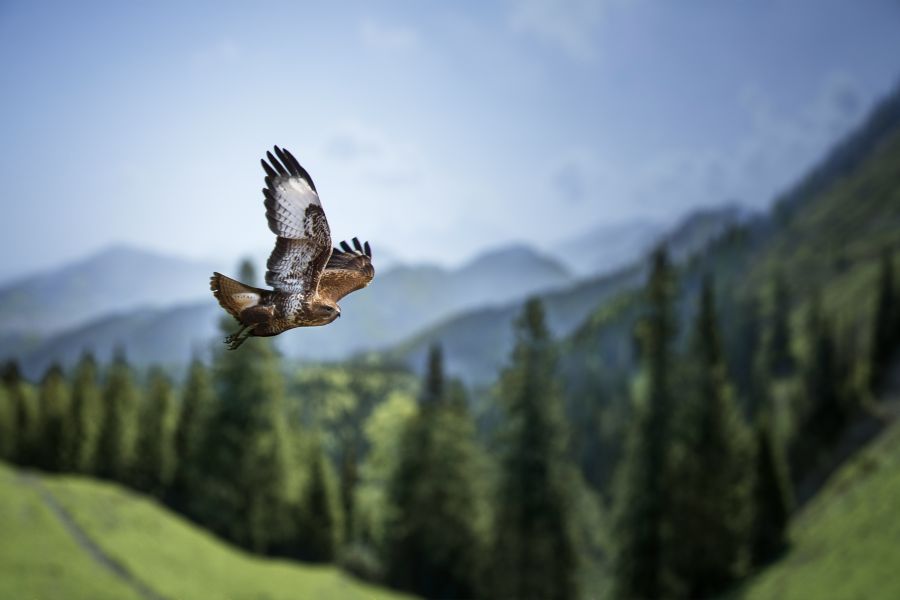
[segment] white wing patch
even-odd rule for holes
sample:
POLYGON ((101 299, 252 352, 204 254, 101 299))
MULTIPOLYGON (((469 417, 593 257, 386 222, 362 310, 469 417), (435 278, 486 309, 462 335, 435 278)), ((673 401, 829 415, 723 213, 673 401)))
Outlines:
POLYGON ((317 193, 302 179, 298 177, 291 177, 287 178, 279 177, 272 184, 271 200, 267 197, 266 205, 268 222, 270 230, 278 236, 294 239, 299 239, 309 235, 307 214, 307 208, 312 205, 321 206, 317 193))
POLYGON ((235 293, 231 295, 232 300, 239 306, 240 310, 243 310, 250 307, 255 306, 260 302, 260 295, 256 293, 246 292, 241 292, 239 293, 235 293))
POLYGON ((269 229, 279 237, 267 263, 266 282, 278 291, 291 294, 314 294, 321 274, 331 253, 331 241, 329 227, 314 184, 308 174, 291 153, 275 146, 275 155, 267 153, 268 162, 264 159, 261 164, 266 172, 266 187, 263 191, 269 229))

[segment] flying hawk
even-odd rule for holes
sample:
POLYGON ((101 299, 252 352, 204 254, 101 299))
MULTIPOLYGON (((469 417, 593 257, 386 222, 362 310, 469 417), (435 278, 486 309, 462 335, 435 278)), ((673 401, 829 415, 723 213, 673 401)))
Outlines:
POLYGON ((224 339, 230 349, 236 349, 250 336, 274 336, 293 328, 326 325, 340 317, 341 311, 337 303, 343 297, 368 285, 374 276, 369 243, 362 244, 354 236, 352 248, 346 241, 333 250, 329 226, 315 186, 308 173, 291 153, 276 146, 261 163, 266 174, 263 194, 269 228, 277 237, 275 246, 267 262, 266 282, 273 290, 255 288, 215 272, 211 278, 210 287, 219 304, 241 324, 240 330, 224 339))

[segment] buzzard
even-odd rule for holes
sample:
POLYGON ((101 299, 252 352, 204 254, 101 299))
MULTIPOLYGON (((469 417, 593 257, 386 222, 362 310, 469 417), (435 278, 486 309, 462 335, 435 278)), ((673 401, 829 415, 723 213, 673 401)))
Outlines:
POLYGON ((241 329, 224 340, 230 349, 236 349, 250 336, 268 337, 277 335, 292 328, 326 325, 340 317, 341 311, 337 303, 343 297, 368 285, 374 276, 369 243, 361 244, 358 238, 352 238, 352 246, 345 241, 333 250, 329 226, 314 183, 307 172, 290 152, 274 146, 274 156, 270 151, 261 162, 266 174, 263 194, 269 228, 277 237, 275 246, 267 262, 266 283, 274 289, 269 290, 250 286, 215 272, 211 278, 210 288, 221 307, 238 320, 241 329))

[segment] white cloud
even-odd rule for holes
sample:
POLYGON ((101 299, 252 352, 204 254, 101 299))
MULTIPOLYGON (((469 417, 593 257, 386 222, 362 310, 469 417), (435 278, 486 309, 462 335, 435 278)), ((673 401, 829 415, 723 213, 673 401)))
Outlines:
POLYGON ((359 33, 364 45, 375 50, 394 51, 408 51, 417 48, 420 40, 416 31, 408 27, 394 24, 390 25, 367 19, 360 24, 359 33))
POLYGON ((596 58, 598 37, 604 21, 611 11, 621 5, 627 4, 631 0, 517 0, 513 3, 509 18, 509 26, 516 32, 533 36, 543 42, 557 47, 574 59, 582 61, 590 61, 596 58))
POLYGON ((190 56, 191 64, 196 68, 207 68, 224 64, 232 64, 240 59, 242 55, 241 47, 232 39, 228 38, 223 38, 197 50, 190 56))
POLYGON ((590 204, 596 205, 597 200, 610 192, 610 187, 616 179, 609 165, 602 161, 591 149, 580 147, 571 149, 562 153, 548 164, 548 176, 551 196, 560 197, 570 205, 570 209, 577 209, 579 205, 590 204))
POLYGON ((364 125, 356 121, 346 121, 336 127, 334 132, 325 142, 323 153, 341 163, 343 168, 360 179, 370 183, 376 183, 394 186, 411 184, 421 179, 423 168, 421 153, 413 143, 399 139, 370 126, 364 125))
POLYGON ((824 80, 819 90, 801 107, 782 108, 775 105, 768 94, 758 88, 746 87, 738 96, 749 122, 744 135, 730 144, 714 147, 684 148, 650 155, 639 165, 622 164, 612 156, 607 161, 589 149, 574 148, 562 153, 542 176, 551 198, 563 201, 574 222, 596 219, 602 213, 604 221, 652 215, 660 219, 676 217, 693 208, 737 202, 753 208, 765 208, 779 195, 795 183, 856 125, 864 112, 858 89, 851 77, 834 73, 824 80))

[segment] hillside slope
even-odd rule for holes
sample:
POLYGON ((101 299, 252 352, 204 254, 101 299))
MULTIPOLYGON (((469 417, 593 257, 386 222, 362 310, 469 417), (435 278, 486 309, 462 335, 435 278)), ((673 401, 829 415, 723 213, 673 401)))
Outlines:
MULTIPOLYGON (((706 274, 713 274, 718 288, 726 339, 739 333, 741 302, 764 297, 776 273, 780 274, 788 284, 792 298, 792 322, 798 333, 802 330, 804 311, 812 299, 818 297, 826 313, 835 323, 846 350, 865 354, 868 350, 873 301, 881 254, 884 248, 900 249, 900 128, 896 130, 882 132, 860 160, 844 168, 825 184, 824 171, 818 170, 820 183, 808 196, 788 195, 793 207, 787 212, 777 205, 772 214, 729 232, 687 263, 681 271, 678 303, 683 320, 691 315, 701 279, 706 274)), ((607 366, 628 369, 633 366, 633 356, 627 352, 632 342, 626 336, 609 335, 610 331, 628 331, 640 313, 631 303, 620 303, 618 313, 600 305, 568 341, 572 355, 621 357, 625 360, 609 360, 607 366)))
POLYGON ((154 502, 115 485, 78 477, 57 477, 23 474, 0 462, 0 596, 2 600, 66 598, 71 600, 88 599, 196 599, 241 598, 267 600, 306 598, 389 599, 405 596, 357 582, 332 566, 311 566, 279 560, 260 559, 230 547, 154 502))
POLYGON ((895 511, 900 504, 900 424, 895 424, 835 473, 823 489, 796 517, 791 530, 792 548, 784 558, 749 581, 733 597, 750 600, 775 598, 788 599, 830 598, 835 600, 857 598, 900 598, 900 577, 896 574, 900 561, 900 522, 895 511))
MULTIPOLYGON (((463 379, 468 383, 485 384, 494 378, 507 359, 514 340, 512 325, 521 309, 521 300, 494 306, 478 308, 455 316, 414 336, 391 350, 388 355, 417 369, 422 366, 429 346, 438 342, 442 345, 448 372, 463 379)), ((607 274, 582 281, 566 288, 554 290, 539 294, 546 307, 549 328, 556 337, 567 336, 588 319, 594 310, 621 294, 639 287, 643 280, 644 258, 628 266, 607 274)), ((700 210, 690 214, 657 242, 667 245, 675 260, 680 260, 707 246, 712 238, 729 225, 740 220, 743 214, 732 206, 719 209, 700 210)), ((631 340, 627 334, 623 339, 631 340)))

